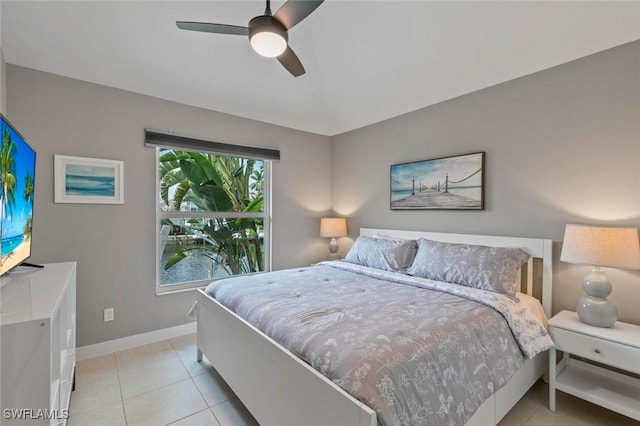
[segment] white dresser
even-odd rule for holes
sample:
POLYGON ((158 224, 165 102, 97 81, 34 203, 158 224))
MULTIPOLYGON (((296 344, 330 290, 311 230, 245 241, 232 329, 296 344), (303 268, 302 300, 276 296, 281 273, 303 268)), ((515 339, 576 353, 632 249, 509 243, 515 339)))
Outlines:
POLYGON ((75 364, 76 282, 76 262, 47 264, 41 269, 18 267, 0 279, 0 398, 1 404, 0 425, 65 425, 73 383, 75 364))

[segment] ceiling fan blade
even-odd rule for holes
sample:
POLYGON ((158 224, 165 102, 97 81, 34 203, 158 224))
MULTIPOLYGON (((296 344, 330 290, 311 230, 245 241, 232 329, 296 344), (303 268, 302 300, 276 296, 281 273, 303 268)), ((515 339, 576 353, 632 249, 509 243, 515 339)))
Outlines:
POLYGON ((183 30, 224 34, 238 35, 242 35, 247 36, 249 32, 248 28, 246 27, 232 25, 209 23, 198 22, 176 21, 177 27, 183 30))
POLYGON ((302 64, 297 56, 291 48, 288 45, 286 49, 280 56, 276 57, 280 63, 295 77, 305 74, 305 70, 302 64))
POLYGON ((300 22, 313 12, 325 0, 288 0, 274 15, 285 27, 288 31, 290 29, 300 22))

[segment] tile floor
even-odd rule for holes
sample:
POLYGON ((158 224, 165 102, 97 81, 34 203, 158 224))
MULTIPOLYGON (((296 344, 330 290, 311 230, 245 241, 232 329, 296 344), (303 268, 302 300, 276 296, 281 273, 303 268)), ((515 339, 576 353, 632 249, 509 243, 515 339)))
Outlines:
POLYGON ((585 401, 557 390, 556 401, 556 412, 551 412, 548 408, 548 384, 539 380, 512 409, 499 424, 499 426, 619 426, 640 426, 640 422, 585 401))
POLYGON ((206 359, 199 363, 195 360, 196 334, 192 334, 78 362, 76 366, 76 389, 72 394, 68 426, 126 426, 140 425, 159 426, 171 424, 177 426, 205 426, 258 425, 255 420, 206 359))
MULTIPOLYGON (((77 362, 76 370, 76 389, 72 394, 68 426, 135 425, 161 426, 165 425, 186 426, 210 425, 214 426, 257 425, 255 420, 205 358, 201 364, 195 361, 195 335, 193 334, 77 362)), ((593 425, 612 426, 640 425, 640 423, 628 418, 560 392, 557 398, 557 410, 554 414, 548 410, 548 387, 540 380, 508 414, 501 422, 499 426, 538 426, 561 425, 566 426, 593 425)))

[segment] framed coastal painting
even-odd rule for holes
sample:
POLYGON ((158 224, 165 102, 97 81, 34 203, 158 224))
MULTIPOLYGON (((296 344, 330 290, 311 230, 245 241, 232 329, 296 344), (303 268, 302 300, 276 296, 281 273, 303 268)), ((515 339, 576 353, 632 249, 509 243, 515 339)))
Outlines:
POLYGON ((485 152, 474 153, 392 165, 390 172, 390 209, 395 210, 484 210, 484 176, 485 152))
POLYGON ((59 203, 111 204, 124 204, 123 189, 123 161, 79 157, 59 155, 54 155, 54 202, 59 203))

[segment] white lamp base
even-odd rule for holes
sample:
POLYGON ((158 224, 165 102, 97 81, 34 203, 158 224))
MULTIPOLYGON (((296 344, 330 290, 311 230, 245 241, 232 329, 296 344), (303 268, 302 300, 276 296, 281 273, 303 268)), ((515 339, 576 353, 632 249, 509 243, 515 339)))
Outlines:
POLYGON ((587 324, 599 327, 608 328, 613 326, 617 320, 617 310, 614 304, 607 300, 612 288, 611 284, 600 267, 595 267, 590 274, 585 277, 583 284, 583 289, 587 295, 580 298, 576 307, 576 311, 581 321, 587 324))
POLYGON ((332 260, 338 260, 339 258, 338 251, 339 247, 337 241, 335 237, 332 237, 329 244, 329 254, 327 258, 327 260, 331 261, 332 260))

